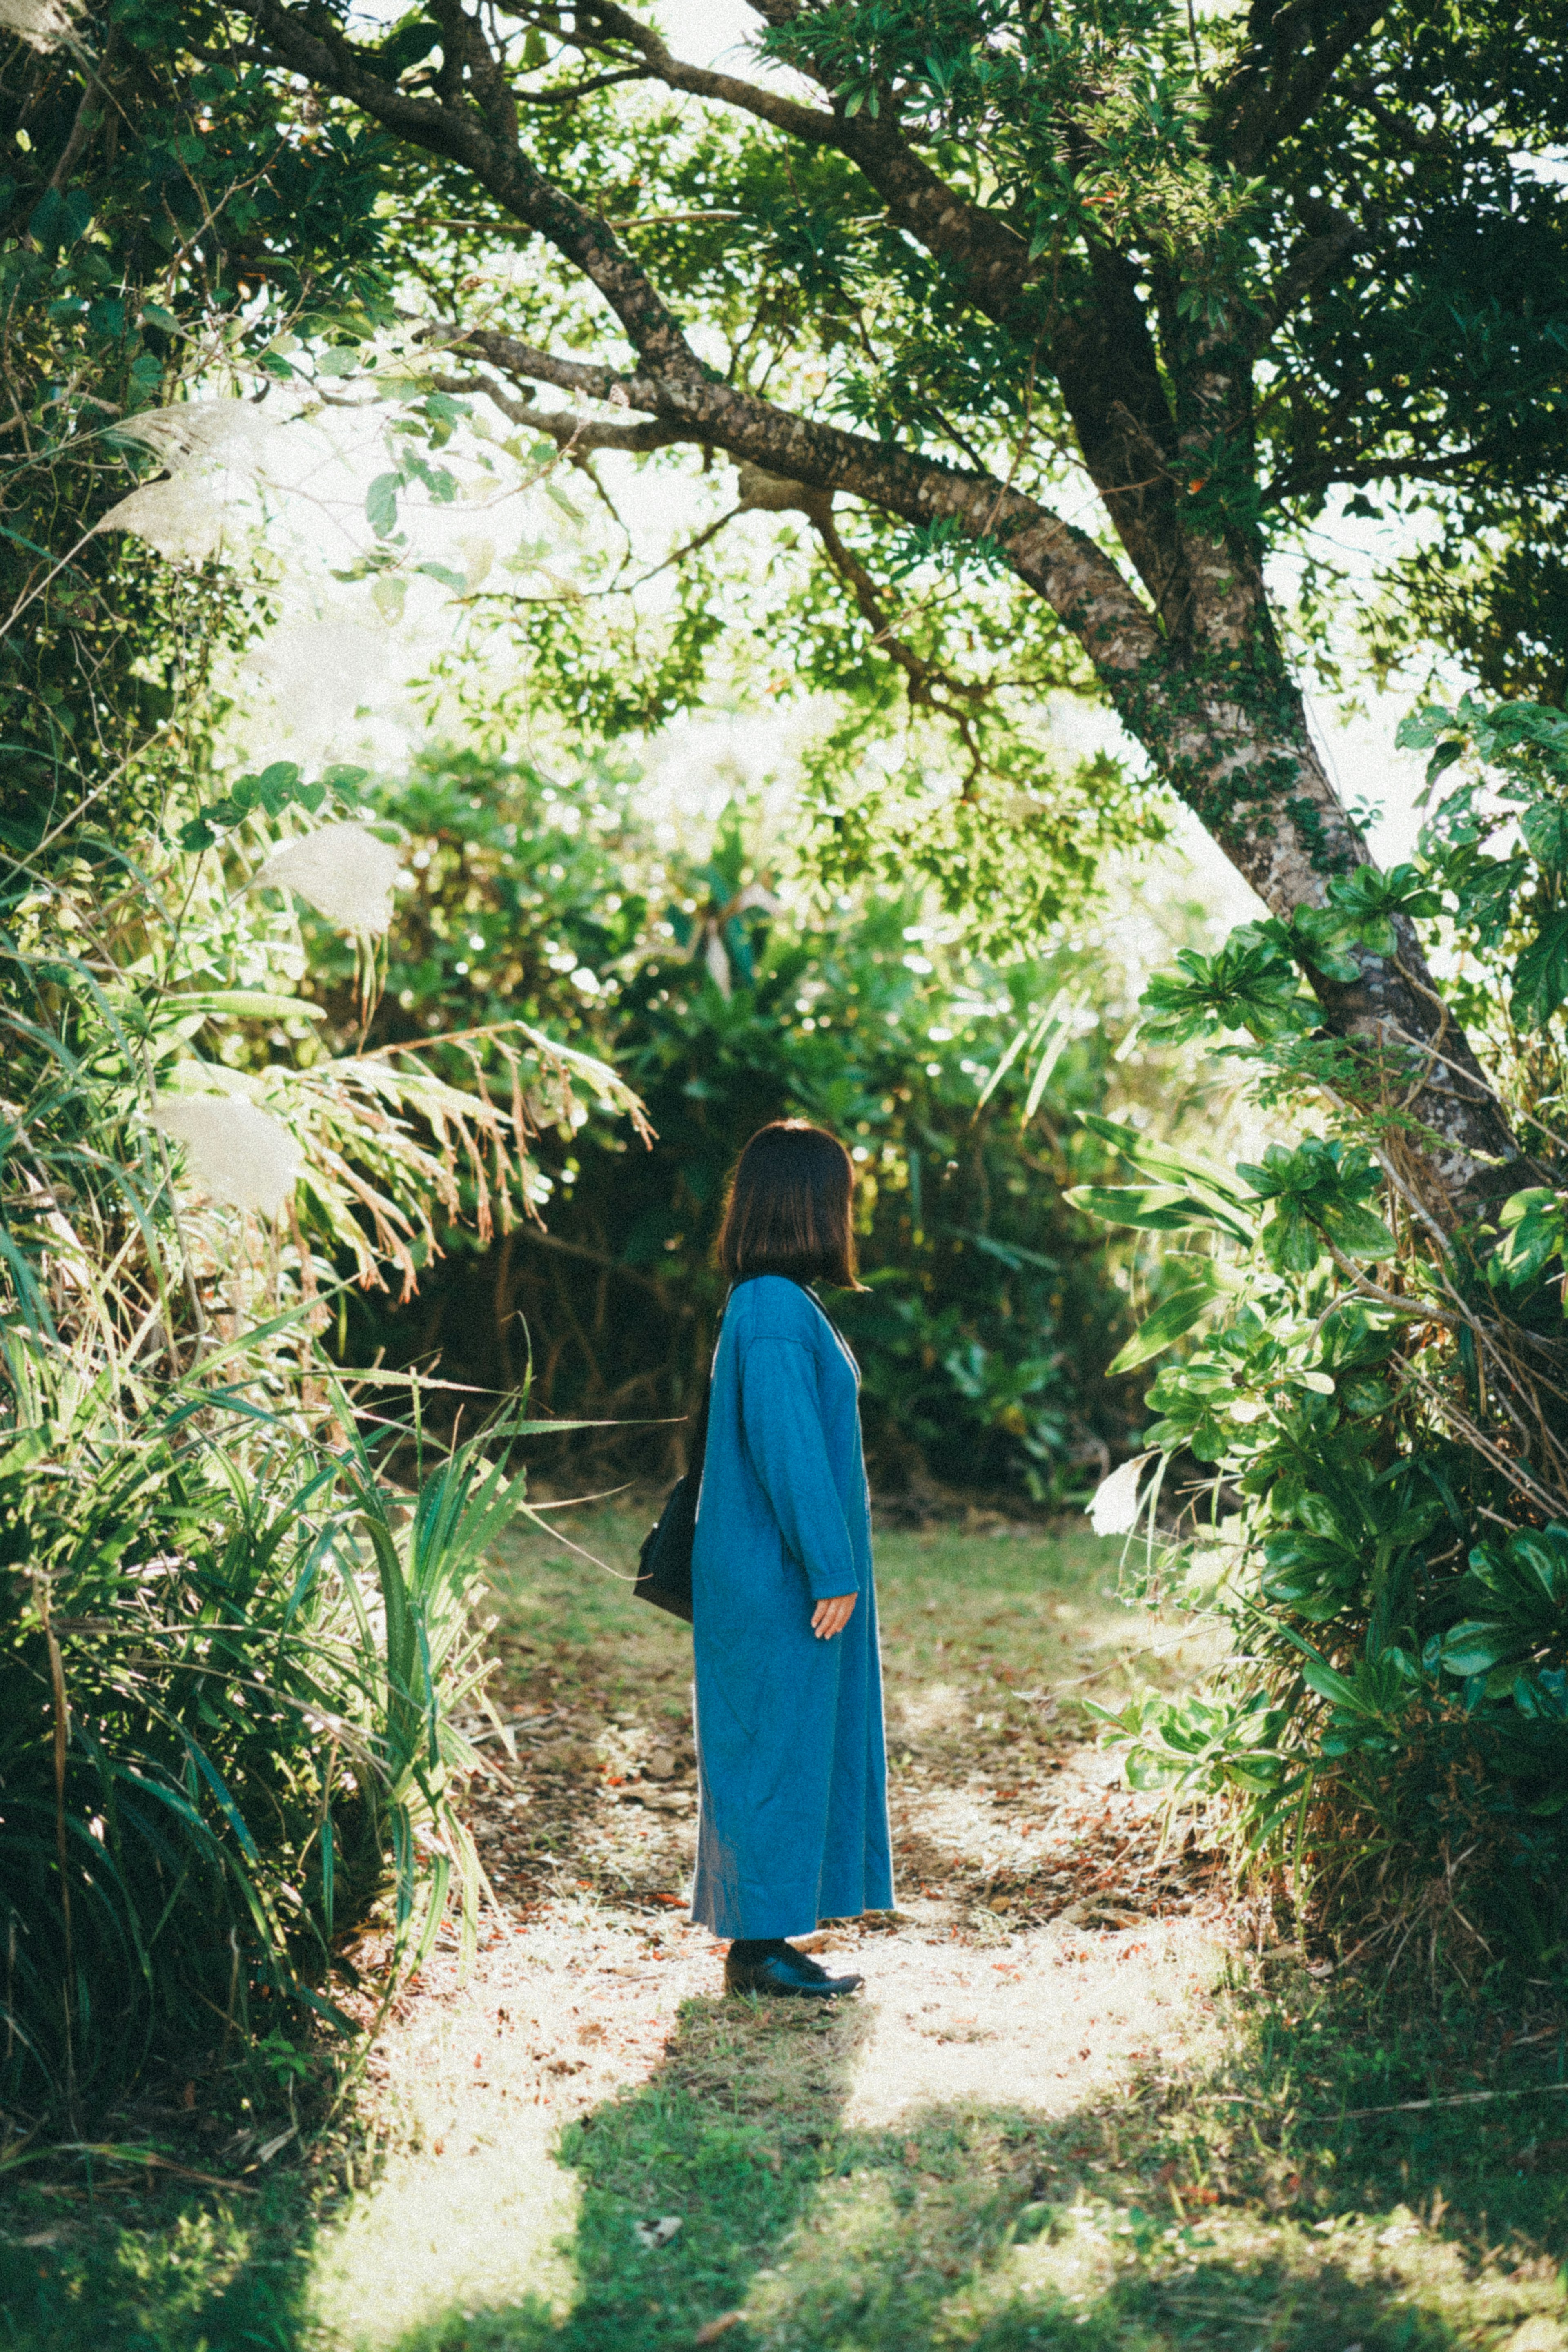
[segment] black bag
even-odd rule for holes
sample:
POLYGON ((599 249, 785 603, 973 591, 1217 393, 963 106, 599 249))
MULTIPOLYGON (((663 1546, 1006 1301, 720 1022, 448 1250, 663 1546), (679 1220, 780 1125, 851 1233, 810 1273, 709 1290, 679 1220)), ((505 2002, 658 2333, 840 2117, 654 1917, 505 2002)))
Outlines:
MULTIPOLYGON (((660 1516, 640 1547, 638 1571, 632 1589, 634 1595, 690 1624, 693 1619, 692 1560, 698 1506, 704 1463, 711 1387, 710 1376, 696 1423, 689 1467, 668 1494, 660 1516)), ((742 1275, 731 1287, 724 1304, 743 1283, 763 1277, 742 1275)))
POLYGON ((698 1503, 705 1453, 710 1396, 706 1391, 695 1430, 690 1465, 672 1489, 657 1521, 642 1543, 637 1575, 633 1588, 634 1595, 689 1623, 693 1619, 692 1559, 698 1503))
MULTIPOLYGON (((710 1374, 695 1427, 689 1466, 669 1493, 658 1519, 643 1541, 633 1594, 689 1623, 693 1621, 692 1559, 698 1504, 704 1462, 711 1386, 710 1374)), ((743 1275, 726 1296, 725 1307, 735 1288, 758 1276, 743 1275)))

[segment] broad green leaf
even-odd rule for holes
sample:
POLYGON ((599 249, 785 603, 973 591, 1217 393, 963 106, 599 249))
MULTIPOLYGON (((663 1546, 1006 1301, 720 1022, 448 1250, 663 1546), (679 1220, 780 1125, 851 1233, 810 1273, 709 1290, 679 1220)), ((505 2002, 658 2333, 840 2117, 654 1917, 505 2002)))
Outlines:
POLYGON ((1367 1712, 1352 1683, 1312 1652, 1305 1656, 1301 1668, 1302 1677, 1315 1693, 1349 1712, 1359 1714, 1367 1712))
POLYGON ((1510 1012, 1516 1025, 1528 1028, 1542 1027, 1568 998, 1568 910, 1560 910, 1547 916, 1535 938, 1523 950, 1515 962, 1510 1012))
POLYGON ((1500 1279, 1516 1287, 1535 1278, 1554 1255, 1563 1251, 1566 1233, 1563 1196, 1548 1187, 1529 1187, 1510 1196, 1500 1210, 1499 1221, 1504 1235, 1489 1269, 1494 1281, 1500 1279))
POLYGON ((1554 872, 1568 870, 1568 809, 1554 802, 1540 802, 1523 812, 1521 820, 1521 829, 1530 849, 1540 864, 1554 872))
POLYGON ((1206 1281, 1187 1286, 1173 1293, 1150 1316, 1115 1358, 1109 1369, 1112 1376, 1133 1369, 1155 1356, 1194 1327, 1221 1294, 1217 1285, 1206 1281))
POLYGON ((1451 1629, 1440 1644, 1439 1662, 1449 1674, 1465 1678, 1488 1672, 1505 1659, 1518 1654, 1522 1645, 1515 1629, 1493 1622, 1466 1620, 1451 1629))
POLYGON ((1081 1121, 1086 1129, 1122 1152, 1134 1164, 1163 1181, 1216 1197, 1218 1201, 1238 1210, 1250 1206, 1245 1192, 1238 1187, 1235 1173, 1188 1151, 1140 1134, 1136 1129, 1095 1113, 1087 1113, 1081 1121))
POLYGON ((1121 1188, 1084 1185, 1068 1190, 1063 1196, 1074 1206, 1105 1223, 1156 1231, 1174 1231, 1223 1224, 1229 1231, 1229 1222, 1177 1187, 1121 1188))
POLYGON ((1383 1219, 1372 1211, 1360 1206, 1334 1207, 1325 1212, 1324 1225, 1331 1237, 1347 1255, 1357 1258, 1381 1258, 1394 1255, 1396 1248, 1394 1238, 1383 1219))

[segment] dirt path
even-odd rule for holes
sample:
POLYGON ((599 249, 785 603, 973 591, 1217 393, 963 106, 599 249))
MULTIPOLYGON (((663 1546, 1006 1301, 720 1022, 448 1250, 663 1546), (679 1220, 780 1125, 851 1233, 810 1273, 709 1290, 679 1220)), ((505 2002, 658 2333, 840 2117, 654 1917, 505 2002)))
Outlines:
MULTIPOLYGON (((529 2308, 560 2325, 574 2290, 557 2242, 581 2225, 574 2179, 551 2158, 564 2125, 658 2094, 693 2004, 741 2017, 757 2050, 737 2049, 732 2094, 784 2020, 719 2000, 721 1946, 686 1922, 681 1895, 696 1838, 687 1637, 603 1580, 527 1550, 500 1584, 506 1711, 514 1748, 475 1795, 475 1833, 507 1915, 467 1982, 444 1948, 406 1999, 378 2054, 379 2095, 399 2152, 342 2223, 318 2266, 317 2315, 338 2342, 391 2347, 443 2314, 529 2308)), ((1113 1683, 1148 1628, 1108 1600, 1101 1548, 1019 1536, 900 1538, 883 1546, 882 1586, 900 1912, 885 1919, 826 1927, 813 1944, 865 1973, 867 1993, 829 2029, 840 2063, 832 2103, 835 2133, 888 2135, 916 2116, 1006 2115, 1010 2129, 1072 2115, 1201 2032, 1226 1931, 1211 1880, 1196 1857, 1162 1855, 1152 1806, 1120 1789, 1113 1760, 1084 1743, 1082 1720, 1053 1685, 1113 1683)), ((602 1519, 590 1539, 607 1560, 626 1554, 632 1528, 602 1519)))

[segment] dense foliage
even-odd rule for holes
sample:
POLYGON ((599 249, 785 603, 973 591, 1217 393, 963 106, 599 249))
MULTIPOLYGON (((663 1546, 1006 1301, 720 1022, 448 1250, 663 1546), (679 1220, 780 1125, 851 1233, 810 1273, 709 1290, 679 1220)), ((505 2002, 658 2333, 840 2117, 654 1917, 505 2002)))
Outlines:
POLYGON ((1215 1611, 1233 1627, 1235 1654, 1211 1692, 1136 1705, 1116 1718, 1137 1779, 1217 1798, 1243 1852, 1289 1870, 1303 1915, 1392 1951, 1511 1960, 1560 1982, 1568 1961, 1568 1332, 1564 1327, 1563 893, 1568 884, 1568 718, 1543 706, 1465 702, 1415 713, 1404 739, 1429 750, 1430 814, 1414 865, 1336 883, 1312 943, 1319 959, 1352 933, 1375 939, 1397 905, 1435 933, 1447 1002, 1461 1007, 1531 1159, 1494 1170, 1491 1207, 1447 1234, 1426 1202, 1404 1055, 1391 1052, 1382 1099, 1356 1094, 1342 1046, 1325 1053, 1284 926, 1247 926, 1214 959, 1190 955, 1144 997, 1152 1031, 1174 1035, 1243 1031, 1266 1099, 1300 1104, 1331 1090, 1324 1126, 1230 1171, 1123 1132, 1116 1138, 1136 1181, 1078 1197, 1100 1216, 1185 1237, 1188 1301, 1157 1339, 1205 1324, 1201 1338, 1155 1381, 1148 1440, 1163 1465, 1139 1507, 1152 1511, 1165 1465, 1201 1465, 1181 1498, 1203 1531, 1157 1569, 1157 1586, 1215 1611))
MULTIPOLYGON (((637 813, 635 775, 599 763, 568 776, 470 751, 425 754, 406 779, 369 789, 380 812, 406 829, 411 890, 400 901, 373 1040, 440 1036, 518 1013, 606 1055, 642 1097, 655 1137, 650 1150, 600 1117, 539 1146, 552 1190, 544 1227, 521 1224, 485 1253, 454 1232, 409 1307, 345 1294, 342 1347, 353 1361, 440 1360, 443 1375, 505 1392, 531 1361, 533 1402, 559 1416, 611 1424, 574 1435, 569 1453, 648 1475, 676 1458, 704 1370, 723 1288, 711 1257, 725 1182, 746 1137, 773 1116, 812 1116, 847 1138, 860 1167, 860 1253, 868 1292, 833 1302, 862 1366, 873 1478, 883 1494, 925 1480, 1055 1498, 1125 1448, 1136 1399, 1105 1371, 1127 1331, 1129 1255, 1061 1202, 1060 1184, 1100 1172, 1107 1154, 1075 1115, 1108 1098, 1146 1118, 1173 1066, 1112 1063, 1130 1014, 1096 949, 1068 949, 999 970, 963 955, 912 900, 785 906, 749 843, 756 826, 731 810, 703 861, 658 846, 654 824, 637 813), (1022 1049, 1030 1038, 1052 1055, 1042 1084, 1022 1049)), ((356 1015, 347 950, 325 938, 313 960, 331 1027, 352 1030, 356 1015)))
POLYGON ((265 583, 203 571, 176 576, 143 540, 126 538, 113 509, 169 457, 168 440, 137 426, 186 379, 262 391, 279 362, 267 346, 291 329, 364 333, 385 302, 375 268, 374 144, 337 125, 302 138, 296 110, 255 71, 200 64, 201 15, 150 0, 126 0, 80 45, 28 41, 0 26, 0 122, 8 163, 0 184, 0 380, 10 414, 0 467, 0 679, 6 740, 0 806, 8 847, 29 856, 54 826, 71 852, 115 870, 115 845, 165 794, 217 715, 202 699, 215 654, 255 626, 265 612, 265 583))
POLYGON ((5 1365, 15 1406, 0 1456, 0 1551, 6 1571, 0 1685, 5 1693, 0 1904, 8 1956, 1 2097, 12 2114, 98 2103, 135 2079, 150 2055, 193 2055, 210 2042, 240 2063, 264 2036, 299 2039, 302 2011, 352 2032, 330 1979, 358 1980, 340 1948, 389 1894, 395 1971, 428 1948, 454 1878, 471 1927, 479 1865, 453 1800, 476 1759, 458 1720, 479 1706, 484 1666, 474 1606, 484 1545, 516 1504, 504 1475, 468 1451, 429 1471, 401 1536, 370 1457, 352 1442, 328 1449, 274 1416, 261 1428, 241 1349, 219 1374, 160 1383, 123 1377, 110 1389, 13 1333, 5 1365))
POLYGON ((379 297, 364 149, 338 127, 318 131, 253 74, 211 68, 180 45, 201 22, 132 0, 83 45, 49 7, 0 13, 0 113, 13 165, 0 193, 0 372, 11 409, 0 458, 0 670, 6 738, 0 802, 0 1684, 5 1687, 0 1929, 6 1951, 0 2095, 13 2117, 62 2113, 79 2126, 160 2051, 209 2042, 235 2064, 263 2037, 335 2015, 327 1986, 338 1943, 380 1905, 393 1977, 434 1930, 453 1884, 471 1926, 477 1876, 451 1798, 472 1755, 455 1722, 482 1679, 471 1601, 479 1552, 521 1498, 521 1483, 473 1450, 412 1462, 413 1509, 400 1509, 319 1344, 339 1255, 366 1281, 414 1274, 414 1249, 458 1202, 453 1165, 487 1157, 503 1223, 523 1209, 531 1118, 569 1118, 575 1086, 629 1108, 612 1075, 515 1025, 489 1045, 517 1074, 518 1103, 488 1104, 408 1056, 319 1053, 291 887, 354 935, 367 979, 396 855, 358 822, 353 773, 214 776, 213 665, 265 619, 268 582, 238 542, 220 557, 222 452, 253 430, 280 331, 363 334, 379 297))

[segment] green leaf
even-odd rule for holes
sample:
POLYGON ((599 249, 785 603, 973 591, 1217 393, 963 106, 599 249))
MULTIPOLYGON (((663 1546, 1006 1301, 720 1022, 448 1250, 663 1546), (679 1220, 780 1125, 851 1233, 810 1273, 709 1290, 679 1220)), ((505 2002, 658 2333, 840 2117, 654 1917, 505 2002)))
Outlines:
POLYGON ((379 538, 390 537, 397 524, 397 494, 401 485, 401 476, 395 472, 386 472, 375 478, 368 488, 365 503, 366 520, 379 538))
POLYGON ((357 789, 367 778, 371 772, 363 766, 347 763, 334 763, 322 772, 322 782, 335 793, 344 797, 358 798, 357 789))
POLYGON ((63 193, 52 188, 47 191, 28 219, 28 233, 40 247, 52 254, 63 247, 76 242, 89 226, 92 216, 91 200, 84 191, 78 189, 63 193))
POLYGON ((1516 1288, 1537 1278, 1550 1260, 1563 1250, 1567 1233, 1564 1196, 1547 1187, 1529 1187, 1510 1196, 1500 1210, 1499 1221, 1504 1236, 1488 1268, 1489 1278, 1516 1288))
POLYGON ((1438 1659, 1444 1670, 1461 1678, 1489 1672, 1505 1659, 1518 1655, 1522 1645, 1517 1632, 1510 1627, 1492 1622, 1466 1620, 1453 1627, 1441 1642, 1438 1659))
POLYGON ((1115 1147, 1135 1165, 1162 1181, 1202 1193, 1211 1193, 1237 1209, 1247 1204, 1232 1173, 1193 1153, 1143 1135, 1138 1130, 1095 1113, 1085 1113, 1081 1122, 1088 1131, 1115 1147))
POLYGON ((1313 1652, 1309 1652, 1304 1657, 1301 1668, 1302 1678, 1315 1693, 1349 1712, 1359 1714, 1365 1712, 1352 1684, 1313 1652))
POLYGON ((256 797, 270 814, 279 814, 291 802, 300 776, 300 769, 295 762, 279 761, 273 763, 254 780, 256 797))
POLYGON ((1516 1026, 1542 1028, 1568 997, 1568 909, 1548 915, 1535 938, 1518 957, 1514 968, 1510 1013, 1516 1026))
POLYGON ((160 1009, 162 1014, 174 1013, 181 1017, 198 1011, 210 1016, 252 1019, 303 1018, 314 1021, 326 1020, 326 1010, 306 999, 258 991, 235 990, 189 992, 165 997, 160 1009))
POLYGON ((1356 1258, 1380 1259, 1395 1254, 1395 1240, 1384 1220, 1372 1211, 1359 1205, 1343 1208, 1333 1207, 1324 1211, 1324 1227, 1332 1240, 1345 1255, 1356 1258))
POLYGON ((1568 870, 1568 809, 1557 803, 1542 801, 1523 811, 1521 820, 1521 829, 1530 850, 1542 866, 1556 875, 1568 870))
POLYGON ((1266 1260, 1277 1273, 1310 1274, 1322 1254, 1322 1244, 1317 1230, 1300 1208, 1289 1207, 1273 1216, 1262 1231, 1261 1242, 1266 1260))
POLYGON ((1221 1294, 1217 1284, 1205 1280, 1184 1286, 1163 1300, 1117 1355, 1108 1370, 1113 1376, 1131 1370, 1152 1358, 1193 1328, 1221 1294))
POLYGON ((1228 1231, 1231 1223, 1189 1194, 1176 1187, 1121 1188, 1087 1185, 1069 1189, 1063 1196, 1075 1207, 1109 1223, 1157 1231, 1174 1231, 1224 1224, 1228 1231))

